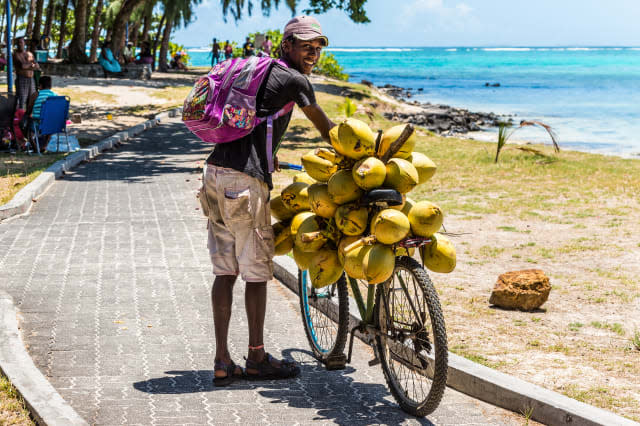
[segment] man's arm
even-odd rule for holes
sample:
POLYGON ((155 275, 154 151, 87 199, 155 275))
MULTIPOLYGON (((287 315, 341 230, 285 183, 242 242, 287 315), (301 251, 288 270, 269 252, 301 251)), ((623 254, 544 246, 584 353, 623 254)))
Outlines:
POLYGON ((311 121, 321 134, 322 138, 328 141, 329 139, 329 130, 337 125, 331 121, 319 105, 316 103, 302 108, 302 110, 308 119, 311 121))

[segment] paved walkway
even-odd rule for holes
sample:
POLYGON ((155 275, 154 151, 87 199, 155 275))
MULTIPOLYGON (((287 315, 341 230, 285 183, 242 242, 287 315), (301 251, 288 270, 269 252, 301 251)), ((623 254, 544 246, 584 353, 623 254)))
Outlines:
MULTIPOLYGON (((217 389, 211 385, 214 347, 209 294, 212 277, 206 248, 205 221, 197 207, 195 192, 199 184, 197 164, 210 148, 195 140, 178 121, 172 121, 144 133, 120 148, 74 170, 53 185, 25 217, 0 224, 0 288, 11 294, 21 314, 21 329, 29 352, 38 368, 79 414, 92 424, 189 424, 242 423, 303 424, 315 422, 353 424, 375 423, 476 424, 519 424, 523 419, 448 389, 440 408, 426 420, 408 417, 395 404, 386 387, 380 367, 367 367, 372 351, 357 341, 354 361, 346 370, 329 372, 315 362, 308 352, 296 296, 277 282, 271 282, 266 322, 265 345, 271 353, 293 357, 301 363, 303 372, 297 380, 259 383, 239 382, 231 388, 217 389)), ((242 294, 244 283, 236 283, 231 338, 231 354, 239 363, 246 351, 247 337, 242 294)))

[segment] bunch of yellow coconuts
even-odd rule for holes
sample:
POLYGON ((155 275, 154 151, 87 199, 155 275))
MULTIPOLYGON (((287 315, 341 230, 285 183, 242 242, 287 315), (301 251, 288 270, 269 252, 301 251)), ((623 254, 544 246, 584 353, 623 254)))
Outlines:
POLYGON ((456 264, 455 249, 448 239, 437 232, 443 224, 443 213, 439 207, 428 201, 415 202, 405 195, 418 185, 430 179, 436 171, 436 165, 425 155, 413 151, 416 141, 412 127, 409 138, 404 125, 397 125, 377 136, 366 123, 349 117, 329 132, 333 149, 318 148, 300 157, 306 172, 295 175, 292 183, 270 202, 271 214, 279 221, 273 225, 276 254, 283 255, 291 251, 299 269, 308 270, 313 287, 320 288, 337 281, 344 269, 348 276, 375 284, 386 281, 393 273, 396 255, 414 255, 414 248, 402 248, 396 244, 408 236, 429 237, 432 241, 420 248, 420 255, 426 267, 435 272, 446 273, 453 271, 456 264), (402 194, 403 204, 377 211, 360 202, 366 192, 376 188, 392 188, 402 194), (397 150, 387 162, 382 161, 390 156, 385 154, 393 146, 392 150, 397 150), (406 140, 398 149, 401 133, 406 140))

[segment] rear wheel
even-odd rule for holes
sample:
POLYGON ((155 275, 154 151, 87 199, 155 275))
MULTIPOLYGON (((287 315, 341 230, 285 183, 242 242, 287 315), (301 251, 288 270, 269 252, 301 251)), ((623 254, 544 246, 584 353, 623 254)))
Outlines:
POLYGON ((344 348, 347 340, 349 319, 348 308, 348 294, 346 280, 344 274, 340 277, 338 281, 328 286, 318 289, 312 286, 307 271, 298 271, 298 279, 301 310, 305 332, 311 348, 316 358, 325 363, 328 368, 342 368, 344 364, 344 348))
POLYGON ((415 416, 423 417, 433 412, 439 404, 446 386, 447 374, 447 340, 444 320, 437 294, 424 268, 411 257, 397 257, 394 273, 388 281, 378 286, 376 305, 376 324, 382 333, 375 338, 386 381, 393 395, 403 410, 415 416))

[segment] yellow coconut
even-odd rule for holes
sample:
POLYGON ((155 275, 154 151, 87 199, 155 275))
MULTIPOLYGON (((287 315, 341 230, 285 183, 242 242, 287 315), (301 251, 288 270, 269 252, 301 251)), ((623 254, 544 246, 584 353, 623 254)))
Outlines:
POLYGON ((284 203, 280 195, 275 197, 270 200, 270 211, 272 216, 281 221, 289 220, 296 214, 288 208, 284 203))
POLYGON ((438 206, 428 201, 420 201, 411 208, 407 216, 411 225, 411 230, 413 234, 417 236, 428 237, 432 235, 439 230, 443 222, 443 212, 438 206))
POLYGON ((385 187, 396 189, 399 193, 407 193, 413 189, 418 184, 419 180, 418 172, 412 164, 406 160, 398 158, 392 158, 386 165, 386 175, 384 183, 385 187))
POLYGON ((275 252, 274 250, 275 255, 284 255, 291 251, 294 246, 294 242, 293 238, 289 237, 276 246, 275 244, 275 252))
POLYGON ((286 240, 286 239, 291 237, 291 229, 288 223, 286 224, 283 222, 278 222, 272 225, 274 236, 274 245, 277 245, 286 240))
POLYGON ((363 272, 364 275, 369 284, 377 284, 385 281, 392 275, 395 265, 395 256, 393 251, 389 246, 377 243, 369 246, 364 246, 364 250, 362 266, 363 272))
POLYGON ((366 279, 363 270, 363 259, 366 252, 366 246, 361 246, 341 254, 341 250, 359 239, 359 236, 354 237, 352 236, 343 238, 338 249, 339 256, 343 255, 343 267, 348 276, 357 279, 366 279))
POLYGON ((338 206, 337 204, 332 201, 328 191, 328 185, 323 183, 315 183, 308 188, 309 199, 311 210, 318 215, 325 218, 329 218, 333 217, 338 206))
POLYGON ((338 254, 341 264, 344 264, 345 258, 345 256, 344 249, 351 244, 360 239, 360 236, 343 236, 340 240, 338 246, 338 254))
POLYGON ((393 244, 401 240, 407 236, 410 230, 410 225, 409 220, 402 212, 391 209, 385 209, 377 213, 371 222, 371 234, 375 236, 377 241, 384 244, 393 244))
POLYGON ((298 229, 303 222, 308 218, 316 215, 310 211, 306 211, 296 214, 292 220, 290 226, 291 234, 294 238, 297 233, 298 229))
POLYGON ((304 172, 296 174, 293 178, 293 182, 302 182, 306 183, 309 185, 315 184, 313 183, 317 182, 306 173, 304 172))
POLYGON ((282 200, 286 207, 296 213, 310 209, 308 194, 308 187, 309 185, 303 182, 295 182, 292 183, 282 190, 281 195, 282 200))
POLYGON ((440 273, 450 273, 455 269, 456 263, 456 252, 452 243, 444 236, 438 233, 432 235, 433 242, 420 248, 422 259, 426 267, 432 271, 440 273))
POLYGON ((339 279, 343 271, 343 269, 338 258, 337 251, 326 248, 324 248, 315 252, 311 259, 308 270, 309 270, 309 277, 313 286, 316 288, 321 288, 334 283, 339 279))
POLYGON ((365 122, 352 118, 348 118, 339 125, 338 134, 339 144, 340 148, 335 150, 348 157, 356 160, 365 157, 374 155, 376 135, 365 122))
POLYGON ((318 216, 314 214, 315 215, 309 216, 302 221, 296 231, 295 238, 295 245, 303 251, 308 252, 315 251, 321 248, 328 239, 318 231, 320 231, 318 216))
POLYGON ((336 225, 342 233, 348 236, 356 236, 361 234, 366 230, 368 222, 368 211, 366 207, 361 207, 355 203, 340 205, 337 209, 334 217, 336 225))
MULTIPOLYGON (((405 124, 392 127, 383 132, 383 133, 378 151, 378 155, 381 156, 390 148, 391 144, 397 140, 400 136, 405 127, 405 124)), ((416 143, 416 135, 415 130, 408 139, 404 143, 393 157, 407 159, 412 153, 416 143)))
POLYGON ((304 252, 294 245, 292 251, 293 257, 299 269, 304 270, 308 269, 312 258, 314 256, 314 252, 304 252))
POLYGON ((411 156, 407 160, 411 162, 416 169, 418 173, 419 179, 420 184, 425 182, 429 180, 435 173, 437 168, 434 162, 425 155, 421 153, 417 152, 413 152, 411 156))
POLYGON ((317 155, 315 151, 311 151, 301 157, 301 160, 307 174, 314 179, 320 182, 327 182, 330 177, 337 171, 337 165, 330 161, 317 155))
POLYGON ((331 144, 335 151, 344 156, 346 156, 346 152, 343 149, 340 143, 339 136, 339 126, 337 125, 331 129, 329 133, 330 139, 331 144))
POLYGON ((365 190, 369 190, 381 186, 384 182, 386 174, 386 167, 382 161, 375 157, 368 157, 358 161, 354 166, 352 170, 352 176, 356 184, 361 188, 365 190))
POLYGON ((395 206, 391 207, 392 209, 401 211, 403 213, 407 216, 411 208, 416 202, 412 199, 408 197, 403 197, 404 199, 404 203, 400 206, 395 206))
POLYGON ((358 199, 362 196, 364 192, 356 183, 353 178, 351 171, 344 169, 336 172, 328 181, 328 192, 332 201, 337 204, 344 204, 358 199))

